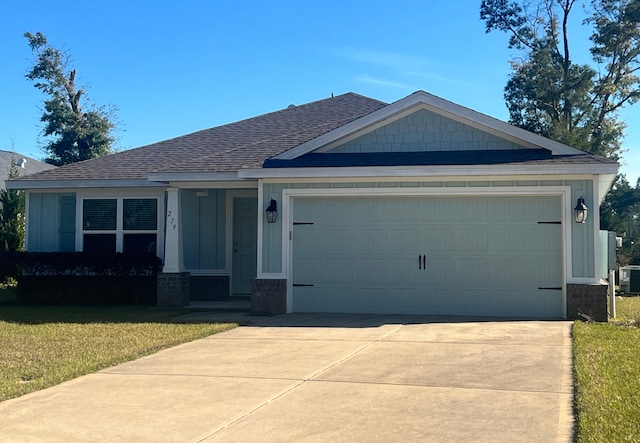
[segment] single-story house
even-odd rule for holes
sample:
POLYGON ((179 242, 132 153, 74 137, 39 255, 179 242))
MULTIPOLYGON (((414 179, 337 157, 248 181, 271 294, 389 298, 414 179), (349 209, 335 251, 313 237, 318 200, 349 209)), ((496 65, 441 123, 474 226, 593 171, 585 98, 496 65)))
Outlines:
POLYGON ((165 265, 158 279, 158 304, 173 305, 237 295, 251 296, 254 313, 298 312, 379 313, 545 318, 576 318, 581 311, 606 321, 606 287, 600 282, 599 206, 617 174, 618 164, 521 129, 420 90, 391 104, 349 93, 286 109, 103 157, 61 167, 10 182, 11 187, 27 190, 26 248, 30 251, 154 251, 165 265))

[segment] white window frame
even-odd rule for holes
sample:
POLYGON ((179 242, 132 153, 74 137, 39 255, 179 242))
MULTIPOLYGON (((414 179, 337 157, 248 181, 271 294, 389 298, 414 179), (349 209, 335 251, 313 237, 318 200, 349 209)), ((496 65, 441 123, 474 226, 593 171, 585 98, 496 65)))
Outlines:
POLYGON ((138 190, 132 190, 133 192, 124 192, 118 195, 102 191, 87 192, 77 195, 76 214, 76 251, 80 252, 84 250, 84 234, 116 234, 116 252, 123 252, 124 238, 124 234, 156 234, 156 255, 164 261, 164 221, 165 205, 164 190, 160 194, 156 189, 145 193, 138 190), (124 230, 123 221, 123 201, 126 199, 154 199, 157 201, 156 230, 124 230), (84 230, 83 216, 84 200, 116 200, 116 230, 84 230))

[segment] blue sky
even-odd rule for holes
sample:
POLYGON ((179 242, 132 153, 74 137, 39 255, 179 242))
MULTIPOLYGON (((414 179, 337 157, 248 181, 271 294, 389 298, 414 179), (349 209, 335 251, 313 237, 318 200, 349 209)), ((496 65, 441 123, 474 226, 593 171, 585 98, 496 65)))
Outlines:
MULTIPOLYGON (((43 32, 53 46, 70 51, 81 83, 88 86, 88 95, 96 105, 117 106, 119 148, 128 149, 287 107, 352 91, 390 103, 418 90, 423 90, 505 121, 509 119, 502 94, 509 72, 509 59, 516 53, 507 48, 507 35, 499 33, 485 34, 479 15, 480 0, 436 1, 271 1, 120 1, 36 1, 4 3, 0 23, 0 148, 42 158, 39 121, 43 97, 24 76, 33 60, 24 32, 43 32)), ((633 184, 640 174, 640 103, 621 114, 628 124, 622 170, 633 184)), ((588 61, 586 27, 574 26, 572 36, 576 61, 588 61)))

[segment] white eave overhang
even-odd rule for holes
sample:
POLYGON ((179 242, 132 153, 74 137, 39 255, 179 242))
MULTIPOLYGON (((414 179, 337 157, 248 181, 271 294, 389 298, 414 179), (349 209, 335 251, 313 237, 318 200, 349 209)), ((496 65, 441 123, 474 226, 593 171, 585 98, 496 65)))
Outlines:
POLYGON ((554 155, 571 155, 584 154, 583 152, 569 146, 514 126, 494 118, 427 93, 423 91, 418 91, 406 97, 332 131, 273 157, 275 159, 290 160, 311 152, 324 152, 358 137, 364 133, 372 131, 419 110, 424 109, 435 113, 520 145, 533 149, 542 148, 550 150, 554 155))
POLYGON ((269 168, 242 170, 237 173, 239 177, 248 179, 291 178, 362 178, 369 177, 373 178, 388 177, 458 177, 473 176, 477 177, 488 176, 543 176, 594 175, 615 176, 618 171, 618 164, 602 164, 598 165, 590 164, 522 165, 504 164, 506 165, 468 165, 428 166, 368 167, 310 168, 269 168))
POLYGON ((75 189, 98 188, 133 188, 166 187, 166 184, 150 181, 146 179, 135 179, 113 180, 106 179, 82 180, 35 180, 22 179, 18 180, 10 180, 6 182, 7 189, 33 190, 46 189, 75 189))
POLYGON ((243 181, 247 179, 240 177, 239 172, 234 171, 232 172, 206 173, 188 172, 167 172, 153 173, 148 176, 148 180, 154 182, 161 182, 165 183, 176 182, 195 182, 218 181, 243 181))

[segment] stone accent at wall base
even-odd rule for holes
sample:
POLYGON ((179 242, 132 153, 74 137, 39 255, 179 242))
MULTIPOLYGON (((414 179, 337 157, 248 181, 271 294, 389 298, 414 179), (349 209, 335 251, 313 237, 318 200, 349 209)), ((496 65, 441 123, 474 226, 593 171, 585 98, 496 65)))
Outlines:
POLYGON ((230 295, 230 280, 229 276, 199 276, 191 275, 190 280, 190 301, 210 301, 227 300, 230 295))
POLYGON ((251 311, 253 315, 277 315, 286 313, 286 291, 287 283, 286 279, 253 279, 252 284, 251 311))
POLYGON ((608 322, 607 294, 608 285, 594 284, 567 284, 567 318, 573 320, 591 320, 601 322, 608 322))
POLYGON ((188 305, 190 300, 190 272, 181 272, 179 273, 158 273, 157 280, 157 306, 162 307, 179 307, 188 305))

